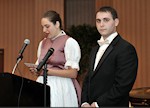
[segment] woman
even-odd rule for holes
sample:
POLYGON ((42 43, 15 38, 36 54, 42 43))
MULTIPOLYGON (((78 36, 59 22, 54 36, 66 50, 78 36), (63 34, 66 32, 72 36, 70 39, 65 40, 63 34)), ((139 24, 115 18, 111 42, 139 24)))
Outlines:
MULTIPOLYGON (((57 12, 53 11, 50 10, 45 13, 41 20, 41 24, 43 29, 43 31, 46 35, 46 36, 39 44, 37 56, 38 56, 36 63, 38 65, 42 59, 43 59, 49 48, 54 48, 54 52, 49 58, 47 61, 47 71, 48 69, 47 75, 48 73, 47 80, 47 85, 49 85, 51 89, 50 93, 51 101, 51 107, 78 107, 78 101, 81 101, 80 100, 80 87, 79 90, 79 96, 77 96, 77 92, 75 87, 74 84, 74 80, 77 76, 79 69, 79 62, 81 57, 81 53, 79 45, 76 40, 67 35, 66 34, 61 28, 62 25, 60 16, 59 15, 57 12)), ((37 82, 43 83, 43 76, 41 75, 37 78, 37 82)))

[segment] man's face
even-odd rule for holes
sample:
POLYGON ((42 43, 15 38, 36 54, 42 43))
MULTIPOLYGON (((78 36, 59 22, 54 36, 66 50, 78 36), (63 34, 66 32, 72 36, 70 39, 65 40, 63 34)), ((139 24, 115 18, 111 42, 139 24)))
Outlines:
POLYGON ((110 35, 116 31, 116 28, 119 23, 119 20, 117 18, 114 20, 110 12, 98 12, 96 15, 96 26, 99 33, 103 36, 105 37, 103 38, 106 38, 110 35))

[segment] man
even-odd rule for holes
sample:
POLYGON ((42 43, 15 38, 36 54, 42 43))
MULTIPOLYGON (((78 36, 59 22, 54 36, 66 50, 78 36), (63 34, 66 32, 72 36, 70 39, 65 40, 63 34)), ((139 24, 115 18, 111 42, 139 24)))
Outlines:
POLYGON ((119 24, 119 20, 115 9, 111 7, 104 6, 99 9, 96 13, 96 26, 98 31, 101 35, 100 41, 99 39, 98 41, 98 45, 94 48, 92 49, 89 64, 89 71, 84 80, 82 90, 82 97, 81 99, 82 103, 81 107, 103 107, 108 106, 115 107, 120 106, 124 107, 128 107, 129 103, 129 93, 132 88, 136 78, 138 65, 138 59, 136 51, 133 45, 132 45, 128 42, 122 38, 116 30, 116 28, 119 24))

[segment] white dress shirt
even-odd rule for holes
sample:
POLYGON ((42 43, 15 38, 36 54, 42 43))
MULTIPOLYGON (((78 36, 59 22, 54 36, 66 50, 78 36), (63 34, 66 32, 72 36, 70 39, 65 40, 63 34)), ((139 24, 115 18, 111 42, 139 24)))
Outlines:
POLYGON ((96 69, 97 65, 99 62, 102 56, 107 48, 113 40, 118 34, 116 31, 115 33, 114 33, 109 36, 107 36, 109 37, 104 40, 103 36, 101 36, 101 39, 97 41, 99 45, 100 46, 98 51, 96 55, 94 67, 94 71, 96 69))

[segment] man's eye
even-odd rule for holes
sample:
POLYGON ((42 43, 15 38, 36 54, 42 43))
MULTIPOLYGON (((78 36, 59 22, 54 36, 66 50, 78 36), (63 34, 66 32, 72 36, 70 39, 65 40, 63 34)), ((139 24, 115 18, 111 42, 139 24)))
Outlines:
POLYGON ((106 19, 108 18, 104 19, 104 22, 107 22, 111 19, 106 19))
POLYGON ((97 19, 96 22, 99 23, 102 21, 99 19, 97 19))

